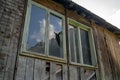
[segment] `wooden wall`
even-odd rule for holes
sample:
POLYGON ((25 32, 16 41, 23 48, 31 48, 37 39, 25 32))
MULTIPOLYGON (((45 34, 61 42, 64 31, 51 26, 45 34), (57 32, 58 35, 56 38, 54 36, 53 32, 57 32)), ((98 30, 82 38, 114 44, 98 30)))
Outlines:
POLYGON ((21 56, 19 56, 18 62, 18 66, 15 80, 67 80, 67 68, 66 64, 60 64, 53 62, 42 60, 34 58, 27 57, 21 56), (57 75, 57 74, 61 74, 62 75, 57 75), (64 79, 61 79, 62 78, 64 79))
POLYGON ((23 14, 24 10, 25 10, 24 6, 25 4, 25 0, 0 0, 0 80, 13 80, 14 73, 15 67, 16 58, 18 50, 19 39, 19 35, 21 31, 22 26, 23 14))
MULTIPOLYGON (((24 14, 26 4, 25 2, 26 0, 0 0, 0 80, 41 80, 47 78, 49 78, 49 80, 56 80, 56 72, 60 71, 58 70, 59 68, 62 69, 63 76, 63 80, 80 80, 81 76, 82 78, 82 79, 86 80, 86 79, 88 75, 83 74, 86 72, 87 72, 90 74, 94 73, 96 71, 92 70, 88 70, 83 68, 79 66, 76 66, 64 64, 58 64, 60 63, 50 61, 33 58, 30 57, 20 56, 20 46, 18 46, 22 43, 19 40, 23 37, 19 34, 23 32, 22 30, 23 26, 24 18, 25 18, 23 12, 24 14), (68 68, 69 66, 69 70, 68 72, 68 68), (69 73, 69 78, 68 76, 69 73), (17 55, 18 53, 18 57, 17 55)), ((74 11, 66 10, 66 15, 65 14, 65 8, 61 5, 50 0, 33 0, 43 5, 60 13, 68 17, 73 19, 90 27, 93 29, 94 36, 96 49, 98 61, 98 68, 100 80, 119 80, 120 78, 120 45, 118 44, 118 40, 117 36, 113 33, 102 27, 102 23, 101 25, 97 25, 96 23, 86 19, 86 18, 83 17, 85 16, 79 15, 74 11)))
POLYGON ((99 68, 104 80, 119 80, 120 78, 119 74, 120 76, 120 48, 118 42, 118 37, 114 34, 111 32, 110 32, 104 28, 100 28, 102 27, 99 25, 97 25, 93 23, 92 25, 94 34, 95 41, 97 54, 99 63, 99 68))
POLYGON ((19 56, 17 68, 17 72, 15 78, 15 80, 89 80, 94 80, 94 79, 96 80, 96 72, 95 70, 83 68, 84 67, 70 65, 69 67, 69 71, 68 70, 68 68, 67 64, 63 64, 56 62, 55 62, 44 60, 34 58, 22 56, 19 56), (68 72, 69 72, 69 78, 69 79, 68 78, 68 72), (93 79, 88 79, 91 78, 93 79))

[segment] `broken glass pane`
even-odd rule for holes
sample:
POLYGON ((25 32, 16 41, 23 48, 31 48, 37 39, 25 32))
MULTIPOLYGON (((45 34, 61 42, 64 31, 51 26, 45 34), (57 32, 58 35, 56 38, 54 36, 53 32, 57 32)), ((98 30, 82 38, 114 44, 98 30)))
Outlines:
POLYGON ((50 18, 49 22, 50 20, 49 27, 49 55, 57 57, 63 58, 63 38, 62 25, 62 19, 52 14, 50 14, 50 18))

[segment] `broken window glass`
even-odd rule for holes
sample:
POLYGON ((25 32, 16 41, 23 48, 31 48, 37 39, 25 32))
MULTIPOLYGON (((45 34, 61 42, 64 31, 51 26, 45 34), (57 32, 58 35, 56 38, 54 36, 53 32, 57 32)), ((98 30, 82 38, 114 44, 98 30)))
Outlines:
POLYGON ((62 58, 63 56, 63 40, 62 36, 63 38, 62 34, 63 36, 62 27, 62 19, 52 14, 50 14, 50 18, 49 22, 50 20, 49 27, 49 55, 52 56, 58 57, 62 58))

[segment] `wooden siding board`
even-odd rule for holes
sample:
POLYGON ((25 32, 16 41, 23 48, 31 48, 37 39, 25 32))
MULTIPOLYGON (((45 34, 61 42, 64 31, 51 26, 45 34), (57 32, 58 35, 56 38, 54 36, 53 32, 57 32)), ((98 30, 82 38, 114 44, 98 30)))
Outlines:
POLYGON ((99 36, 97 28, 98 27, 100 26, 95 26, 97 25, 93 22, 91 22, 92 27, 93 31, 93 35, 95 43, 96 51, 96 53, 98 65, 99 69, 98 67, 99 73, 99 75, 100 79, 105 80, 104 76, 105 78, 105 75, 103 74, 105 74, 103 69, 104 67, 102 58, 101 53, 99 39, 100 41, 100 37, 97 36, 99 36))
POLYGON ((105 40, 104 30, 102 30, 100 31, 99 29, 98 34, 100 35, 97 35, 101 38, 99 38, 100 40, 99 41, 101 53, 103 63, 104 67, 105 75, 104 73, 105 76, 105 80, 111 80, 112 78, 111 70, 109 62, 109 60, 107 48, 105 40), (101 43, 102 43, 102 44, 101 45, 101 43), (106 66, 107 66, 107 67, 106 68, 106 66))
POLYGON ((41 77, 40 76, 41 72, 40 69, 41 61, 37 59, 35 59, 35 63, 34 72, 34 80, 40 80, 41 77))
POLYGON ((46 76, 46 69, 45 71, 46 66, 46 62, 45 61, 41 61, 41 80, 45 80, 46 76))
POLYGON ((118 45, 117 47, 118 43, 116 41, 116 35, 103 28, 100 27, 94 24, 92 24, 93 28, 94 36, 96 44, 97 43, 96 47, 97 45, 97 54, 99 62, 100 65, 101 63, 101 66, 99 66, 100 71, 102 76, 103 76, 103 79, 107 80, 111 80, 115 79, 113 80, 117 80, 119 79, 119 75, 118 77, 120 71, 119 64, 119 56, 120 58, 119 53, 120 53, 119 50, 118 45))
POLYGON ((33 80, 33 76, 34 70, 33 72, 34 66, 34 59, 32 58, 27 57, 26 67, 25 80, 33 80))
POLYGON ((16 79, 14 80, 25 80, 25 76, 26 66, 26 57, 20 56, 19 55, 19 59, 18 62, 19 60, 18 65, 16 76, 16 79))
POLYGON ((44 1, 36 0, 32 0, 42 5, 47 7, 48 8, 58 12, 62 14, 66 13, 64 11, 65 8, 61 5, 51 0, 42 0, 44 1))
POLYGON ((23 13, 24 1, 16 1, 6 0, 8 1, 4 0, 0 0, 0 68, 1 66, 4 68, 0 69, 0 79, 3 80, 13 80, 15 67, 15 63, 17 51, 18 39, 20 31, 19 33, 19 31, 21 27, 21 21, 23 13))
POLYGON ((56 64, 54 62, 50 62, 50 80, 56 80, 56 64))
POLYGON ((70 77, 69 75, 70 79, 71 80, 78 80, 77 74, 78 76, 77 72, 77 68, 74 66, 70 66, 70 77))
POLYGON ((63 80, 68 80, 68 77, 67 79, 68 75, 67 74, 68 70, 66 65, 63 65, 62 70, 63 68, 63 80))
POLYGON ((9 53, 8 51, 9 55, 7 59, 6 67, 5 71, 4 80, 13 80, 13 76, 12 76, 14 73, 15 62, 16 54, 14 54, 12 53, 17 53, 17 47, 16 49, 17 45, 13 45, 16 44, 15 41, 15 37, 12 37, 11 42, 10 40, 9 53), (14 50, 13 51, 13 49, 14 49, 14 50))
POLYGON ((117 45, 115 44, 117 44, 115 39, 116 39, 114 35, 109 32, 107 32, 105 33, 106 37, 106 41, 109 52, 109 56, 108 54, 110 62, 112 71, 113 79, 117 80, 120 79, 116 76, 118 76, 118 71, 120 70, 119 65, 119 61, 118 63, 119 57, 118 50, 117 49, 117 45))
POLYGON ((34 80, 44 80, 45 74, 45 62, 40 61, 42 60, 35 59, 35 63, 34 74, 34 80))

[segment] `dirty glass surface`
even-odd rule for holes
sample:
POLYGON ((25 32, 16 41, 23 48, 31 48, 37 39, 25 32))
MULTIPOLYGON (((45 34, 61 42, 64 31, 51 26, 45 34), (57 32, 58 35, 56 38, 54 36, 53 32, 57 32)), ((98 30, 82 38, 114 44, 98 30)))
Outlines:
POLYGON ((70 51, 69 49, 71 56, 71 61, 74 62, 80 63, 80 52, 79 51, 80 47, 79 44, 80 46, 79 41, 80 43, 79 38, 79 29, 71 25, 69 25, 69 44, 70 42, 69 47, 70 51), (76 60, 75 61, 75 59, 76 59, 76 60))
POLYGON ((75 62, 75 49, 74 46, 75 48, 74 44, 75 46, 74 42, 75 44, 74 39, 74 35, 75 37, 74 32, 74 27, 71 25, 69 25, 69 32, 68 30, 69 34, 69 51, 71 55, 71 61, 74 62, 75 62))
POLYGON ((74 34, 75 38, 75 45, 76 53, 76 57, 77 63, 80 63, 80 51, 79 53, 80 49, 80 45, 79 34, 79 29, 78 28, 74 28, 75 36, 74 34))
POLYGON ((83 60, 84 65, 85 64, 92 65, 91 56, 90 45, 89 40, 88 31, 86 31, 82 29, 80 29, 81 39, 82 48, 83 60))

